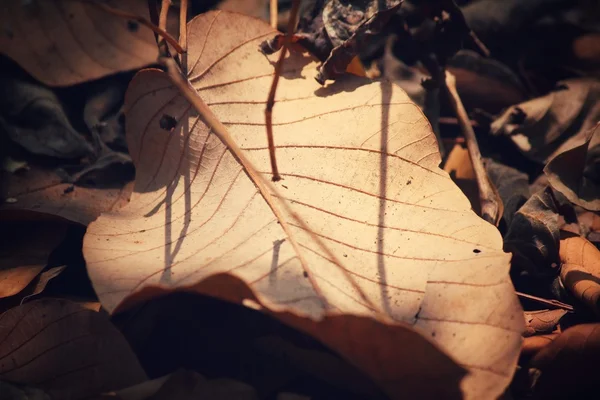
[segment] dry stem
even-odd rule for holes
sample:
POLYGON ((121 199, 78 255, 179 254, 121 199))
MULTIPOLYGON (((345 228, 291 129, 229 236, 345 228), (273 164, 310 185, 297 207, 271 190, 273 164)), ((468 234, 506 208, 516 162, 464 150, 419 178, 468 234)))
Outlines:
POLYGON ((500 202, 494 189, 491 184, 484 166, 481 154, 473 128, 470 123, 469 118, 456 88, 455 78, 450 72, 446 71, 446 77, 445 82, 451 104, 455 111, 462 131, 465 137, 469 154, 472 164, 478 186, 481 205, 481 211, 483 219, 495 225, 499 218, 500 210, 500 202))
POLYGON ((277 29, 278 23, 278 0, 270 0, 270 21, 272 28, 277 29))
POLYGON ((282 70, 285 56, 286 56, 290 39, 294 32, 300 4, 300 0, 294 0, 288 23, 287 35, 284 38, 282 47, 275 67, 274 76, 267 100, 265 111, 265 120, 270 160, 272 172, 272 181, 278 181, 281 179, 278 170, 275 152, 272 124, 272 113, 275 102, 275 96, 278 83, 282 70))
POLYGON ((574 310, 573 306, 561 302, 556 300, 549 300, 535 296, 519 292, 516 292, 517 296, 523 298, 537 302, 551 307, 556 308, 562 309, 571 312, 575 311, 574 310))

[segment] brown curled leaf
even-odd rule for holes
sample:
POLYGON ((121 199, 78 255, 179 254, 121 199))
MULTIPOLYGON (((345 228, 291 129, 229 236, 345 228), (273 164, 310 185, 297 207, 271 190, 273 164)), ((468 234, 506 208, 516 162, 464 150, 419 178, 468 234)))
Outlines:
POLYGON ((575 297, 587 305, 591 310, 600 315, 600 251, 591 243, 587 240, 581 237, 573 237, 560 240, 560 252, 561 268, 560 277, 564 287, 568 289, 575 297))

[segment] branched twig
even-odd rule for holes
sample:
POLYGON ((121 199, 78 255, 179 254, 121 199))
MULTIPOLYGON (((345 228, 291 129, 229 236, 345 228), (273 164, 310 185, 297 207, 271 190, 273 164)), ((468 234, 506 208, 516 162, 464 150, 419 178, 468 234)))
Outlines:
POLYGON ((119 17, 128 19, 139 23, 145 26, 161 37, 172 46, 178 53, 182 53, 184 51, 179 44, 176 39, 166 32, 166 30, 158 27, 143 17, 124 11, 114 8, 102 3, 95 1, 85 1, 85 3, 93 5, 97 7, 106 12, 119 17))
POLYGON ((500 203, 496 193, 490 182, 485 169, 480 151, 474 131, 465 108, 457 91, 455 78, 450 72, 446 71, 445 86, 446 87, 450 102, 457 116, 462 131, 465 137, 468 151, 470 156, 478 187, 481 205, 481 211, 483 219, 495 225, 499 218, 500 208, 500 203))
POLYGON ((286 56, 290 39, 294 32, 300 4, 300 0, 294 0, 288 23, 287 35, 284 38, 279 57, 275 66, 274 76, 268 97, 265 110, 265 119, 269 152, 272 174, 272 180, 277 181, 281 179, 278 170, 276 159, 274 142, 272 124, 272 113, 275 101, 275 96, 278 83, 282 70, 285 56, 286 56))

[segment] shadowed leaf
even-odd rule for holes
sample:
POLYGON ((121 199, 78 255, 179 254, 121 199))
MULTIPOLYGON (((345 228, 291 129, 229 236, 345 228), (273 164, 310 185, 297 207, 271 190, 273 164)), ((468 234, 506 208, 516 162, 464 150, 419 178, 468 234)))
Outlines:
POLYGON ((104 314, 88 310, 75 303, 62 300, 39 300, 11 309, 0 316, 0 379, 26 384, 34 385, 54 398, 79 400, 105 391, 123 388, 143 381, 147 378, 125 340, 104 314))
MULTIPOLYGON (((66 0, 35 0, 24 2, 15 1, 1 2, 0 7, 0 24, 3 28, 0 34, 0 51, 14 60, 38 80, 53 86, 65 86, 99 78, 117 72, 136 69, 155 62, 159 53, 152 31, 140 26, 138 22, 115 16, 94 5, 95 0, 88 1, 66 0)), ((146 0, 98 1, 98 2, 148 19, 148 5, 146 0)))

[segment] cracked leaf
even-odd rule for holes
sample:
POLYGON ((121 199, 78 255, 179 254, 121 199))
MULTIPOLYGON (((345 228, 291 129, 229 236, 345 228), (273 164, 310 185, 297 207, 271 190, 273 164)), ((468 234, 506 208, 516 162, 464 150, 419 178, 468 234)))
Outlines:
MULTIPOLYGON (((257 308, 313 336, 365 372, 391 396, 447 397, 488 398, 499 396, 510 381, 518 357, 524 320, 508 274, 510 256, 502 251, 502 240, 497 230, 472 213, 469 202, 439 165, 440 159, 436 139, 426 118, 402 90, 387 82, 374 82, 356 77, 345 77, 323 88, 314 82, 318 64, 299 54, 288 55, 277 92, 273 126, 279 169, 284 179, 274 184, 281 196, 271 193, 277 217, 234 157, 202 121, 161 70, 142 70, 133 80, 126 95, 127 139, 137 173, 133 199, 127 207, 105 214, 90 225, 84 240, 84 254, 92 283, 104 307, 113 313, 145 300, 175 290, 194 291, 257 308), (282 206, 284 201, 310 228, 304 230, 282 206), (177 122, 171 131, 160 127, 165 115, 177 122), (281 227, 284 222, 291 228, 288 236, 281 227)), ((271 178, 264 123, 264 108, 277 54, 266 57, 256 50, 261 41, 277 33, 264 22, 225 12, 212 12, 198 16, 188 24, 189 51, 188 76, 192 84, 266 180, 271 178)))

